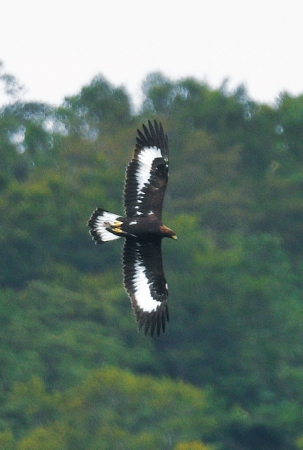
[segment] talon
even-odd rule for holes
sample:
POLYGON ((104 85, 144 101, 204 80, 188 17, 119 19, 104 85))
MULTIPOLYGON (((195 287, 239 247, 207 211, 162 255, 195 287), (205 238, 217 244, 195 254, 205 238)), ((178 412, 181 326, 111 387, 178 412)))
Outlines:
POLYGON ((121 234, 122 233, 123 235, 123 231, 119 228, 115 227, 112 227, 112 231, 116 233, 120 233, 121 234))
POLYGON ((117 228, 115 227, 119 227, 124 223, 122 221, 116 221, 112 223, 110 223, 111 226, 117 228))

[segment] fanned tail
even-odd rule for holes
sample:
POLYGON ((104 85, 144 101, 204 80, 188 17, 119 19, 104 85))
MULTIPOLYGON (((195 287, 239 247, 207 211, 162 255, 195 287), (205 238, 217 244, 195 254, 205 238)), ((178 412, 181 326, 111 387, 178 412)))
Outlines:
POLYGON ((91 216, 87 224, 91 228, 90 233, 93 237, 96 242, 96 244, 100 244, 120 238, 119 236, 110 231, 111 227, 116 226, 114 225, 121 222, 118 220, 122 218, 120 216, 109 212, 101 208, 97 208, 91 216))

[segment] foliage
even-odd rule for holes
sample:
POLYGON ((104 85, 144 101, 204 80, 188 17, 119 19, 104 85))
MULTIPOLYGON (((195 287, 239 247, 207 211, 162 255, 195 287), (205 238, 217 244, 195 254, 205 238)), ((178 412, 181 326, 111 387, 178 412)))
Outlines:
POLYGON ((211 450, 211 447, 209 446, 204 445, 203 443, 196 441, 191 442, 180 443, 176 446, 175 450, 211 450))
POLYGON ((217 427, 214 419, 205 412, 206 402, 204 394, 198 389, 180 382, 173 382, 167 379, 156 379, 145 376, 137 376, 117 368, 107 366, 101 369, 91 371, 80 384, 62 393, 56 392, 48 393, 41 379, 35 376, 27 382, 16 383, 8 394, 10 407, 6 414, 17 438, 17 449, 23 450, 47 448, 78 449, 102 449, 123 448, 127 449, 156 448, 171 449, 178 442, 190 436, 197 437, 207 437, 217 427))
POLYGON ((151 448, 231 450, 302 448, 303 365, 302 238, 302 98, 283 93, 275 106, 261 105, 252 101, 242 86, 230 93, 226 82, 218 90, 189 77, 175 82, 160 73, 150 74, 144 84, 142 110, 134 115, 126 90, 114 87, 100 75, 57 108, 38 103, 23 103, 16 95, 22 90, 15 78, 4 73, 0 77, 13 101, 0 110, 0 273, 1 349, 0 354, 1 410, 0 447, 8 450, 47 449, 74 449, 151 448), (135 128, 152 117, 160 118, 169 135, 171 152, 171 174, 164 211, 164 221, 178 233, 178 242, 163 242, 165 269, 170 291, 170 321, 166 334, 160 339, 151 340, 136 332, 134 317, 123 289, 120 265, 121 242, 93 246, 85 223, 97 205, 121 214, 124 170, 132 154, 135 128))

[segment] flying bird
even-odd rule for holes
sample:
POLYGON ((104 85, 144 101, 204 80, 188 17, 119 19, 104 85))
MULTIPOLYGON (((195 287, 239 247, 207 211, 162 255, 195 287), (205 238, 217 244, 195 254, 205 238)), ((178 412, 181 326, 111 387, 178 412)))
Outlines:
POLYGON ((161 330, 165 332, 165 325, 169 320, 168 308, 167 304, 168 290, 163 267, 161 245, 162 238, 166 237, 176 239, 176 233, 162 223, 162 207, 167 184, 169 163, 168 156, 168 138, 164 131, 161 123, 148 121, 148 126, 142 125, 143 131, 137 130, 136 144, 133 158, 127 166, 124 189, 124 204, 125 216, 120 216, 98 207, 91 216, 88 225, 91 229, 90 233, 97 244, 125 237, 122 260, 123 268, 124 287, 129 297, 139 326, 139 330, 143 327, 146 335, 150 330, 151 337, 156 332, 159 337, 161 330))

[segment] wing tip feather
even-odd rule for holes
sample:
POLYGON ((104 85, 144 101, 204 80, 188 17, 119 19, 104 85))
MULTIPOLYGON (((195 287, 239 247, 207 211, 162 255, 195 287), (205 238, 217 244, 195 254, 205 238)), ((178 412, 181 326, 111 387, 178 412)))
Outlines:
POLYGON ((143 122, 142 127, 143 132, 139 129, 137 129, 136 146, 136 152, 140 152, 144 147, 151 147, 155 146, 160 148, 166 158, 168 158, 168 135, 164 132, 162 124, 160 121, 154 120, 154 124, 148 119, 148 128, 143 122))
POLYGON ((155 331, 158 338, 161 334, 161 330, 165 334, 166 325, 169 321, 168 307, 166 301, 158 307, 156 311, 149 313, 145 312, 140 309, 135 307, 134 309, 136 320, 138 324, 138 332, 144 327, 144 335, 150 333, 151 337, 154 337, 155 331))

